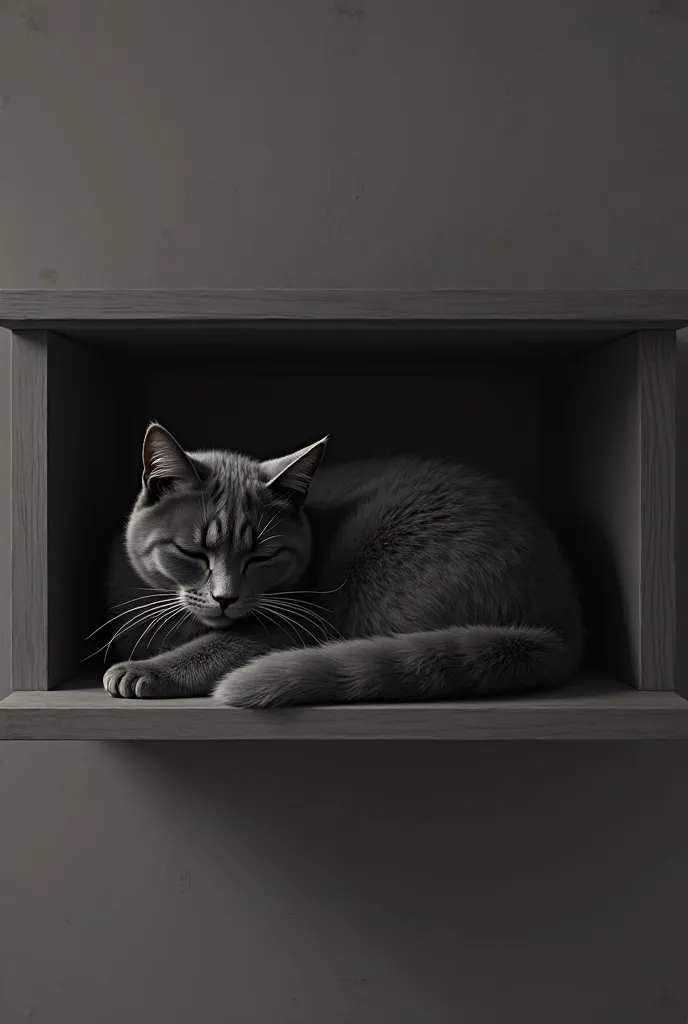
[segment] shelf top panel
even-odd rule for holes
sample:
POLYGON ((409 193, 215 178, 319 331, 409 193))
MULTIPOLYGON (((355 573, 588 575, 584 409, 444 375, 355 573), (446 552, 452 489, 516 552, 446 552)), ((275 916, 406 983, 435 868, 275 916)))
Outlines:
POLYGON ((433 290, 371 289, 164 290, 150 289, 93 290, 40 289, 36 290, 0 290, 0 325, 16 329, 111 323, 176 323, 215 324, 260 321, 388 322, 421 321, 444 321, 456 324, 523 324, 548 322, 554 324, 617 324, 678 329, 688 324, 688 290, 513 290, 509 291, 442 289, 433 290))
POLYGON ((0 703, 0 739, 105 740, 541 740, 688 739, 688 702, 673 692, 640 692, 598 677, 586 676, 556 694, 496 701, 384 705, 349 705, 256 711, 218 707, 210 698, 169 701, 113 700, 91 675, 74 688, 51 691, 16 692, 0 703))

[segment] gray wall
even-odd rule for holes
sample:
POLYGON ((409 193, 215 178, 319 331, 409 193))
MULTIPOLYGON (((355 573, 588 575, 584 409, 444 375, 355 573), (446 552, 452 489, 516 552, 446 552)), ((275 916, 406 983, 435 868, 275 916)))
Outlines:
MULTIPOLYGON (((229 286, 685 287, 688 283, 688 135, 681 128, 688 99, 688 7, 680 0, 470 3, 466 0, 353 0, 349 2, 90 0, 0 0, 0 287, 229 286)), ((6 744, 0 751, 0 1020, 5 1024, 34 1019, 56 1024, 247 1022, 258 1024, 430 1024, 529 1022, 533 1024, 678 1024, 688 1018, 688 825, 684 811, 688 750, 681 745, 269 746, 6 744)), ((688 509, 688 417, 681 415, 679 502, 688 509)), ((688 359, 682 351, 681 399, 688 388, 688 359)))

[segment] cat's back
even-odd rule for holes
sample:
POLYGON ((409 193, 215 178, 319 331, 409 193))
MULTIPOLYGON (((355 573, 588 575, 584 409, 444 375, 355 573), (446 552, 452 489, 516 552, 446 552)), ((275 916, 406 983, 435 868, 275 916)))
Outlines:
POLYGON ((509 486, 500 480, 485 475, 463 464, 442 458, 412 455, 341 462, 323 466, 316 475, 310 490, 307 508, 335 509, 339 507, 355 510, 363 506, 427 515, 431 512, 473 514, 491 517, 503 510, 517 508, 526 514, 526 507, 509 486))
POLYGON ((578 611, 570 574, 556 538, 542 518, 508 484, 450 460, 410 456, 330 465, 317 474, 309 502, 316 543, 319 586, 329 587, 346 578, 349 598, 341 597, 342 611, 352 631, 395 629, 399 631, 433 628, 464 622, 537 622, 573 623, 572 630, 578 630, 578 611))
POLYGON ((441 562, 474 560, 502 562, 533 546, 545 527, 508 485, 451 460, 411 455, 330 464, 317 472, 306 504, 316 540, 316 550, 323 554, 322 567, 330 570, 333 563, 340 574, 344 563, 374 575, 390 565, 403 564, 418 571, 432 564, 436 568, 441 562))

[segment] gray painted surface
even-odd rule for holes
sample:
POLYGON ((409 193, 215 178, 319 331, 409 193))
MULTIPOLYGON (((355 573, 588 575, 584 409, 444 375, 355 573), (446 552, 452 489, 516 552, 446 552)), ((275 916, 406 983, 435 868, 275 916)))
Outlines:
MULTIPOLYGON (((181 3, 0 2, 0 287, 303 286, 682 287, 688 277, 685 132, 687 11, 681 0, 533 5, 441 3, 203 3, 203 16, 181 3)), ((0 749, 0 1020, 72 1024, 197 1024, 338 1024, 444 1022, 562 1024, 678 1024, 688 1016, 688 820, 684 812, 688 751, 682 744, 346 746, 13 744, 0 749)), ((688 514, 688 346, 679 377, 679 523, 688 514)), ((679 532, 679 607, 687 610, 688 531, 679 532)), ((688 666, 683 629, 679 628, 679 680, 688 666)))
POLYGON ((509 1020, 569 1024, 681 1024, 686 1016, 686 879, 685 754, 677 744, 469 745, 278 745, 267 753, 264 745, 72 745, 40 751, 34 743, 5 749, 2 816, 12 824, 3 836, 2 930, 3 1024, 45 1020, 51 1024, 222 1024, 252 1022, 259 1024, 457 1024, 501 1024, 509 1020))
POLYGON ((0 5, 1 287, 123 287, 685 287, 688 270, 685 105, 688 88, 688 15, 684 0, 583 0, 577 3, 446 0, 208 0, 192 6, 182 0, 59 0, 4 0, 0 5))

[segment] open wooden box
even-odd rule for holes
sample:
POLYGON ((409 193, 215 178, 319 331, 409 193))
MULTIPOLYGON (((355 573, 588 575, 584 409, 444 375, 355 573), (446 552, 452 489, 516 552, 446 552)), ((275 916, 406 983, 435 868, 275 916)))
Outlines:
POLYGON ((688 704, 674 688, 674 596, 675 330, 688 322, 688 292, 549 293, 429 292, 47 292, 0 293, 3 344, 11 346, 11 432, 1 440, 10 449, 11 545, 11 650, 4 653, 13 693, 0 704, 0 738, 577 738, 688 737, 688 704), (559 694, 508 700, 380 707, 369 705, 255 712, 221 709, 208 701, 114 701, 101 690, 102 657, 83 660, 99 643, 84 638, 107 617, 102 596, 105 558, 139 487, 141 438, 152 418, 166 424, 187 448, 230 447, 263 457, 293 450, 329 432, 328 460, 407 451, 450 455, 509 480, 547 516, 566 547, 578 577, 590 636, 584 675, 559 694))

